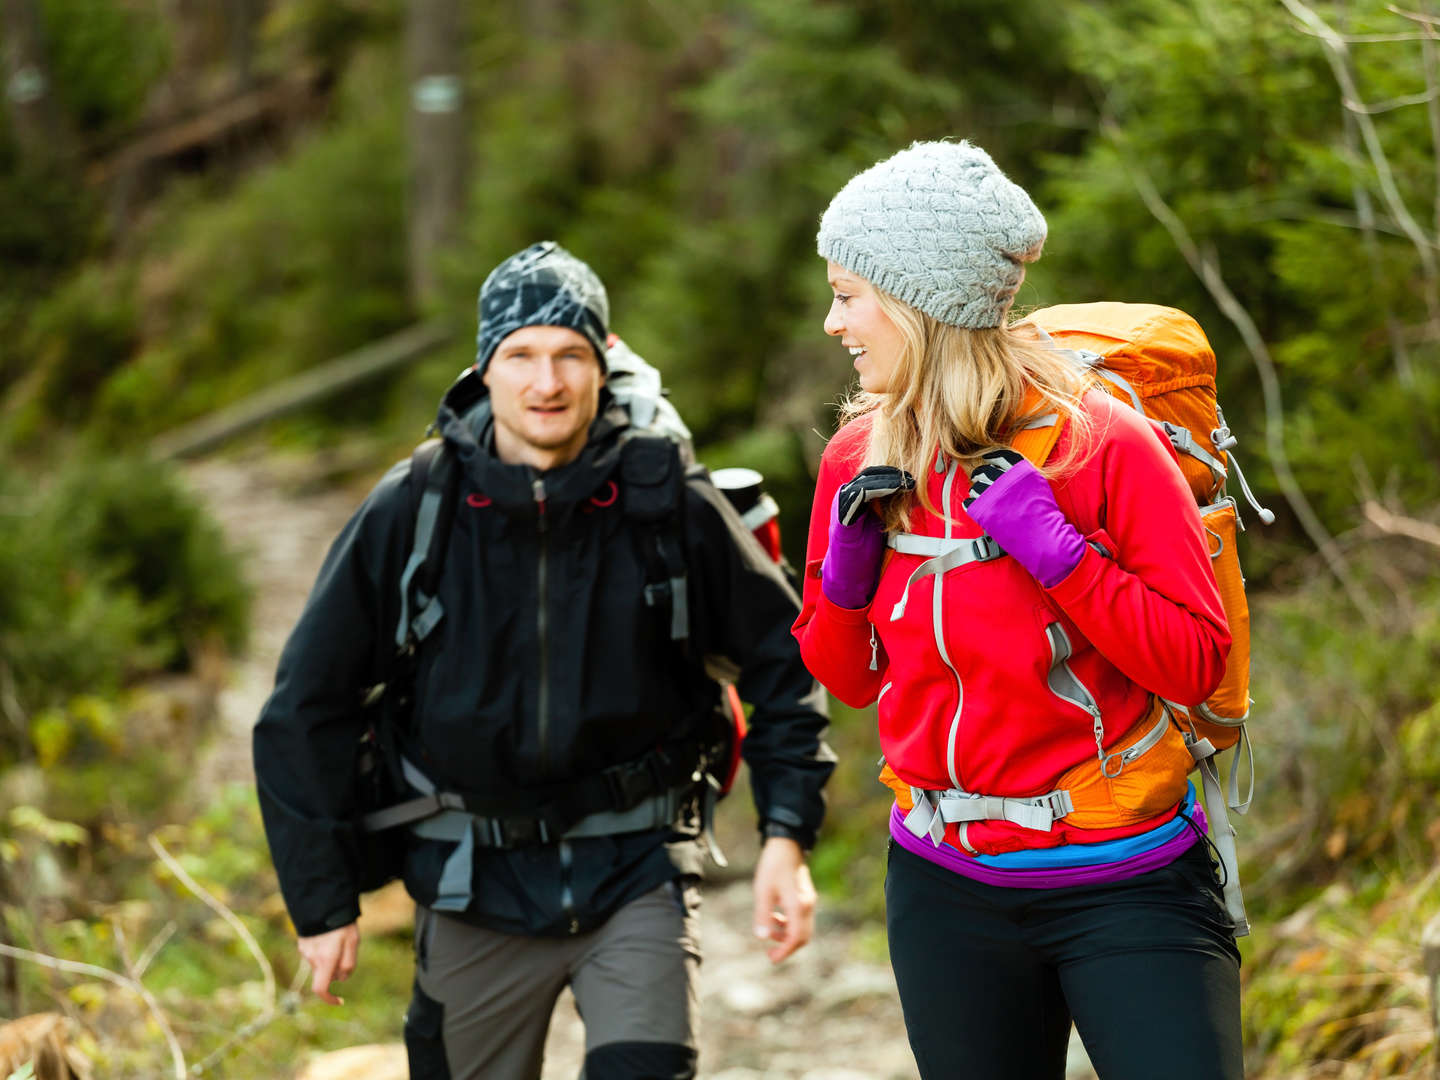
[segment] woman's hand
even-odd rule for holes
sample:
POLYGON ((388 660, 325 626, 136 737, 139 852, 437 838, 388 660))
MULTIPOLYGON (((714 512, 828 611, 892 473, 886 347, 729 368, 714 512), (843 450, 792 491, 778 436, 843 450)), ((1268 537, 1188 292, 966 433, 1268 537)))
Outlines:
POLYGON ((868 504, 914 488, 914 478, 902 469, 888 466, 873 466, 862 471, 838 489, 831 508, 827 553, 822 564, 821 581, 822 592, 834 604, 843 608, 856 609, 866 607, 874 593, 885 544, 884 530, 879 518, 868 510, 868 504))
POLYGON ((1085 538, 1061 512, 1049 483, 1031 463, 1012 449, 997 449, 982 455, 983 463, 972 470, 970 492, 962 505, 973 520, 1046 588, 1055 586, 1072 572, 1085 553, 1085 538))

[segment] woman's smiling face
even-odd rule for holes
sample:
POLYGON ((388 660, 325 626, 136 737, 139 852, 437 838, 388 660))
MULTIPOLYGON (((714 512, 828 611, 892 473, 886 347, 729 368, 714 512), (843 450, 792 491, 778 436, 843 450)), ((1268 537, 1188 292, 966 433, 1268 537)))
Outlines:
POLYGON ((824 326, 826 334, 839 337, 851 353, 862 391, 879 394, 889 392, 891 379, 905 343, 901 333, 881 307, 874 288, 868 281, 831 261, 827 261, 828 280, 834 295, 824 326))

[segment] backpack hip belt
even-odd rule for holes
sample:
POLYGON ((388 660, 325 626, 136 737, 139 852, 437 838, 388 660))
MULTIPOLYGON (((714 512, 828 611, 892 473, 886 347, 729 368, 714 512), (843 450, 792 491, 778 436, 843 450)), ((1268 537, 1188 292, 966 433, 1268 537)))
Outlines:
POLYGON ((421 794, 416 798, 365 815, 363 829, 372 833, 406 825, 421 838, 457 841, 473 830, 473 846, 506 850, 584 836, 614 835, 669 827, 697 788, 695 760, 701 751, 688 742, 652 751, 634 761, 613 766, 576 783, 570 796, 539 814, 492 815, 475 811, 461 792, 440 790, 410 758, 400 755, 401 772, 406 783, 421 794))
POLYGON ((661 830, 673 827, 683 807, 696 796, 697 783, 693 771, 677 779, 663 772, 674 761, 656 750, 633 762, 608 769, 577 784, 576 799, 552 816, 488 816, 469 811, 461 794, 441 791, 406 757, 400 757, 404 780, 422 793, 421 798, 370 815, 366 822, 388 814, 386 828, 404 824, 419 838, 457 843, 443 865, 431 907, 441 911, 465 911, 474 897, 473 875, 476 850, 506 850, 562 842, 571 839, 661 830), (574 816, 576 806, 592 806, 595 799, 629 798, 638 794, 638 801, 611 809, 581 810, 577 820, 574 816), (647 794, 640 794, 647 777, 652 785, 647 794))
POLYGON ((954 788, 941 791, 927 790, 911 786, 910 791, 914 805, 904 819, 906 829, 919 838, 928 836, 936 847, 943 841, 946 823, 958 823, 964 825, 972 821, 1005 820, 1025 828, 1048 832, 1055 822, 1072 812, 1073 806, 1069 790, 1056 790, 1041 796, 1027 797, 1011 797, 977 794, 954 788))

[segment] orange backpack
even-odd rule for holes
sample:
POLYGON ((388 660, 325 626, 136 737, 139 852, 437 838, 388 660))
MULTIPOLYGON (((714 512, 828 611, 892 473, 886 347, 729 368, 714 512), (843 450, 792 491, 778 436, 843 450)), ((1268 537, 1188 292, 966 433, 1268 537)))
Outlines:
MULTIPOLYGON (((1055 306, 1036 311, 1026 320, 1044 329, 1057 344, 1078 353, 1097 375, 1097 384, 1163 426, 1178 455, 1182 471, 1198 503, 1209 542, 1212 565, 1229 624, 1232 644, 1225 676, 1213 694, 1189 713, 1188 721, 1196 744, 1207 740, 1213 750, 1225 750, 1240 741, 1249 715, 1249 613, 1235 539, 1242 529, 1236 500, 1224 488, 1235 442, 1216 400, 1215 356, 1196 320, 1176 309, 1144 304, 1095 303, 1055 306)), ((1036 464, 1044 462, 1059 437, 1058 425, 1024 430, 1015 441, 1015 449, 1036 464)), ((1237 464, 1233 461, 1244 492, 1254 502, 1237 464)), ((1262 521, 1274 520, 1269 510, 1258 509, 1262 521)))
MULTIPOLYGON (((1236 499, 1226 492, 1227 474, 1232 465, 1242 490, 1262 521, 1270 524, 1275 515, 1257 504, 1232 453, 1236 442, 1217 403, 1214 353, 1196 320, 1179 310, 1155 305, 1106 302, 1055 306, 1033 312, 1026 321, 1043 329, 1061 347, 1072 350, 1095 371, 1097 385, 1162 425, 1178 455, 1182 472, 1197 500, 1232 641, 1225 677, 1209 699, 1192 708, 1166 701, 1199 767, 1208 811, 1216 826, 1212 831, 1227 874, 1226 896, 1240 935, 1248 931, 1238 888, 1238 869, 1226 807, 1244 814, 1253 794, 1253 756, 1250 761, 1250 793, 1239 799, 1239 762, 1232 763, 1227 793, 1222 792, 1215 763, 1216 753, 1242 743, 1248 752, 1250 620, 1236 540, 1243 528, 1236 499)), ((1061 432, 1058 424, 1024 429, 1014 441, 1014 449, 1039 467, 1047 459, 1061 432)))

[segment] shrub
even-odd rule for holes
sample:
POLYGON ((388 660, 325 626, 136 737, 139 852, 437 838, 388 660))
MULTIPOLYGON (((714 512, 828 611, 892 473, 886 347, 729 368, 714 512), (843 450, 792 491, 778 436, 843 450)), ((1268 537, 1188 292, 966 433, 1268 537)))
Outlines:
MULTIPOLYGON (((48 708, 66 705, 79 695, 108 696, 142 675, 184 667, 202 646, 213 640, 233 649, 243 646, 248 616, 248 594, 235 556, 226 548, 218 528, 180 486, 170 469, 142 459, 73 460, 46 486, 23 492, 13 470, 0 488, 0 512, 8 520, 0 532, 0 685, 23 713, 55 724, 48 708)), ((7 714, 10 723, 0 739, 0 757, 34 756, 36 729, 7 714)))

